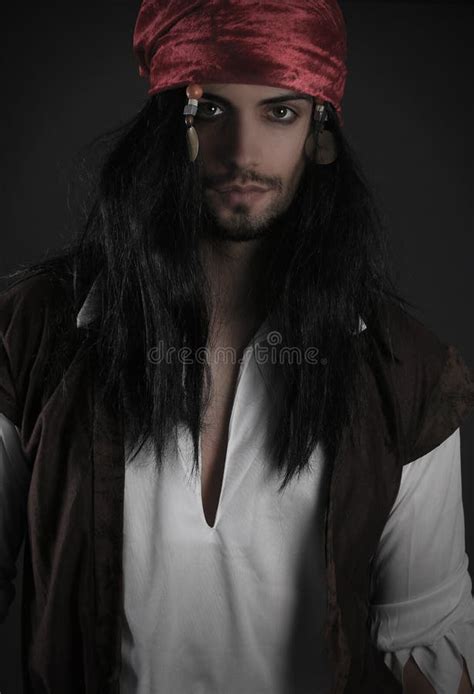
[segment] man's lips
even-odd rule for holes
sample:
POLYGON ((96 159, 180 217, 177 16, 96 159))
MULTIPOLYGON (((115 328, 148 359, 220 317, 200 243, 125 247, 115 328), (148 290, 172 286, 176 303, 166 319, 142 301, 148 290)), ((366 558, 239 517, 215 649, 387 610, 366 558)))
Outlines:
POLYGON ((247 187, 231 187, 222 189, 216 188, 214 190, 225 204, 233 205, 240 203, 253 204, 264 198, 269 189, 266 189, 254 186, 249 186, 247 187))
POLYGON ((236 186, 229 186, 215 187, 213 188, 219 192, 234 192, 241 193, 260 192, 260 193, 269 191, 267 190, 269 189, 258 186, 251 185, 245 186, 240 186, 234 185, 236 186))

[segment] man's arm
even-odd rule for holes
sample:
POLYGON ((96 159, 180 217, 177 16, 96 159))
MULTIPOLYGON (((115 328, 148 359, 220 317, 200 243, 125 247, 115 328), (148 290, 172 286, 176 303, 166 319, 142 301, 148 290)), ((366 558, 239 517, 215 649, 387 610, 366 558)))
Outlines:
MULTIPOLYGON (((405 666, 403 676, 404 687, 403 690, 404 694, 436 694, 436 691, 419 668, 411 656, 405 666)), ((472 694, 473 687, 463 658, 464 667, 457 694, 472 694)))
POLYGON ((472 674, 474 670, 474 603, 465 547, 461 476, 460 433, 459 428, 436 448, 404 467, 399 493, 385 525, 373 563, 370 588, 371 638, 377 649, 384 652, 384 661, 400 682, 404 679, 404 691, 409 694, 472 693, 472 674))

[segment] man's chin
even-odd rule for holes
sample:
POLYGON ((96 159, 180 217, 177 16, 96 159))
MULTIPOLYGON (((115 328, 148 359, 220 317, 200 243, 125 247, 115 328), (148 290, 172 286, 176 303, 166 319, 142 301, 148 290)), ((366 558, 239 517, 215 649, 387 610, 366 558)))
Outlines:
POLYGON ((273 227, 272 225, 267 225, 257 228, 241 226, 239 227, 229 227, 214 224, 207 228, 205 236, 216 240, 240 242, 250 241, 263 239, 271 236, 273 227))

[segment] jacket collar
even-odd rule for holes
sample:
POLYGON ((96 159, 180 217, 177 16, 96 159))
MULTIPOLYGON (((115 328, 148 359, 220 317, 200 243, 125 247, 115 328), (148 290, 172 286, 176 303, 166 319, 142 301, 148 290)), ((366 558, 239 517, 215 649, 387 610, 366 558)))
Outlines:
MULTIPOLYGON (((100 273, 95 279, 76 317, 76 325, 78 329, 85 327, 92 322, 97 315, 98 299, 99 301, 98 294, 100 279, 100 273)), ((269 328, 267 321, 264 321, 259 328, 254 338, 253 342, 256 344, 265 339, 269 328)), ((359 334, 367 328, 365 323, 359 315, 359 334)))
POLYGON ((79 329, 84 327, 91 323, 97 315, 98 297, 99 284, 101 275, 99 273, 96 277, 85 299, 82 304, 80 309, 76 316, 76 327, 79 329))

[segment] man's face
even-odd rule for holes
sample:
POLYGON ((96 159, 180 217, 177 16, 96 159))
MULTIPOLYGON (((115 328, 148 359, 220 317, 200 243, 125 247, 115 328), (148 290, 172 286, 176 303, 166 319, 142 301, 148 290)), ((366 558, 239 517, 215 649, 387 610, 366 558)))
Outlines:
POLYGON ((216 227, 212 233, 223 239, 239 241, 261 238, 269 234, 273 225, 288 208, 293 198, 305 166, 304 145, 309 132, 312 110, 312 97, 289 99, 292 90, 266 86, 237 84, 203 84, 203 93, 194 122, 199 138, 199 155, 202 165, 205 200, 216 227), (217 191, 215 187, 229 187, 235 185, 240 186, 253 185, 265 188, 266 192, 239 196, 217 191))

